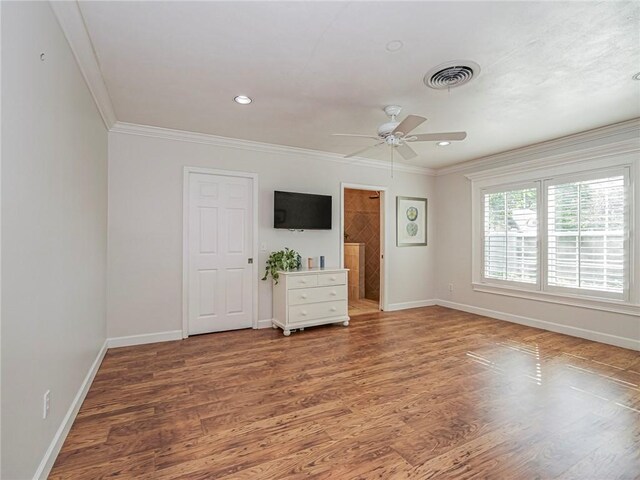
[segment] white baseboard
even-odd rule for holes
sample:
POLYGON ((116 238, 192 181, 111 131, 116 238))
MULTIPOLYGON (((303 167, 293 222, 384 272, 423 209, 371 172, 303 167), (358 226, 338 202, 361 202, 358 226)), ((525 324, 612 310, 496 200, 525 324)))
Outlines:
POLYGON ((436 305, 437 300, 433 299, 429 300, 425 300, 408 302, 391 304, 388 305, 386 311, 397 311, 402 310, 436 305))
POLYGON ((88 391, 99 368, 108 348, 106 339, 103 345, 98 353, 69 408, 35 473, 33 479, 38 480, 47 478, 59 453, 62 446, 88 391))
POLYGON ((438 299, 436 304, 441 306, 476 314, 510 322, 577 337, 634 350, 640 350, 640 340, 608 334, 587 329, 571 326, 556 323, 507 313, 459 303, 438 299))
POLYGON ((107 339, 107 348, 113 348, 138 345, 176 340, 180 340, 183 338, 182 334, 182 330, 173 330, 175 331, 170 331, 119 337, 112 337, 107 339))
POLYGON ((33 478, 35 480, 46 479, 49 474, 52 467, 89 389, 105 355, 108 349, 117 347, 137 345, 182 339, 182 330, 177 330, 148 334, 110 338, 106 339, 97 356, 90 368, 63 420, 36 471, 33 478))
POLYGON ((260 329, 267 328, 271 328, 272 326, 272 319, 260 319, 262 320, 258 320, 258 324, 257 328, 260 329))

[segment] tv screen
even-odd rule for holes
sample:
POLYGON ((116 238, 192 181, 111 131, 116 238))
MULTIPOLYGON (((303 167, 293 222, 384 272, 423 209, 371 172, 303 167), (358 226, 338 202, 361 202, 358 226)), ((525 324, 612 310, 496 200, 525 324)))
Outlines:
POLYGON ((274 191, 274 228, 291 229, 330 230, 332 227, 332 196, 290 192, 274 191))

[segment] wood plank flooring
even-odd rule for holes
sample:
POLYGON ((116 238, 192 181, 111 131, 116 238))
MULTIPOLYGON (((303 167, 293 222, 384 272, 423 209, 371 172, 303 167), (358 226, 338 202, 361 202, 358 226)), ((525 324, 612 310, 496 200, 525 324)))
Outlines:
POLYGON ((350 298, 348 302, 348 316, 354 316, 359 315, 367 313, 376 313, 380 311, 379 306, 379 301, 362 298, 363 299, 352 299, 350 298))
POLYGON ((374 479, 488 478, 499 479, 640 479, 640 353, 439 307, 429 307, 399 312, 379 313, 354 317, 349 328, 338 326, 315 327, 284 337, 279 330, 247 330, 192 337, 187 340, 109 350, 49 477, 55 479, 135 478, 140 479, 276 479, 293 478, 374 479))

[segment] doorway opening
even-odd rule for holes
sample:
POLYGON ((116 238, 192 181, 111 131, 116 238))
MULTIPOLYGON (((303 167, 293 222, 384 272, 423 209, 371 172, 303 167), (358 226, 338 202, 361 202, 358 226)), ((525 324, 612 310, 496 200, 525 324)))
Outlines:
POLYGON ((349 269, 348 282, 348 303, 350 316, 378 312, 383 309, 384 275, 384 205, 385 189, 381 187, 352 185, 343 185, 342 240, 342 257, 344 268, 349 269))

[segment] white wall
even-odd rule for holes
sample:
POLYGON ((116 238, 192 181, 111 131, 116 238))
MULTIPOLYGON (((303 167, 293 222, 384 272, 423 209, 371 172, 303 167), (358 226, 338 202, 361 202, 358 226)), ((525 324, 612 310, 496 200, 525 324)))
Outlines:
POLYGON ((48 2, 2 2, 2 280, 1 373, 2 395, 2 479, 32 478, 91 366, 105 341, 106 332, 107 132, 68 45, 48 2), (52 392, 49 418, 42 420, 43 393, 48 389, 52 392), (45 52, 45 62, 38 57, 45 52))
MULTIPOLYGON (((578 336, 635 348, 640 344, 640 317, 636 316, 557 304, 474 291, 472 285, 472 202, 471 182, 464 174, 483 171, 482 165, 479 161, 474 168, 438 176, 436 184, 436 197, 438 207, 436 229, 437 260, 436 267, 436 297, 451 303, 450 306, 492 315, 496 313, 503 318, 521 317, 514 320, 578 336), (454 285, 453 292, 448 291, 450 283, 454 285)), ((554 149, 540 148, 540 157, 549 157, 561 153, 565 155, 579 151, 587 152, 597 146, 607 148, 606 143, 638 141, 637 125, 636 130, 615 136, 610 134, 606 139, 554 149)), ((519 155, 523 160, 536 159, 530 150, 522 149, 521 155, 516 151, 510 152, 510 161, 500 164, 517 163, 519 155)), ((499 165, 495 162, 492 167, 499 165)))
MULTIPOLYGON (((303 257, 325 255, 327 266, 338 266, 339 260, 340 182, 390 186, 388 219, 394 219, 395 195, 427 197, 429 201, 429 247, 395 247, 395 226, 392 221, 387 223, 389 246, 387 250, 389 265, 388 301, 390 305, 434 299, 434 278, 433 213, 437 207, 434 201, 434 177, 414 173, 398 172, 391 178, 389 169, 347 165, 307 155, 234 148, 111 132, 109 136, 109 195, 108 336, 112 337, 180 330, 182 326, 182 213, 183 166, 192 166, 252 172, 259 174, 259 241, 267 243, 267 252, 261 252, 258 260, 261 276, 267 253, 287 246, 298 250, 303 257), (297 191, 332 195, 334 200, 333 229, 329 231, 290 232, 272 229, 273 190, 297 191)), ((270 282, 259 282, 259 319, 272 319, 271 288, 270 282)))

